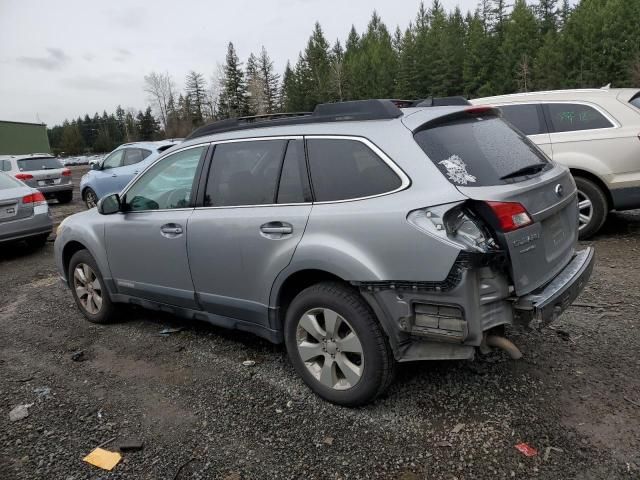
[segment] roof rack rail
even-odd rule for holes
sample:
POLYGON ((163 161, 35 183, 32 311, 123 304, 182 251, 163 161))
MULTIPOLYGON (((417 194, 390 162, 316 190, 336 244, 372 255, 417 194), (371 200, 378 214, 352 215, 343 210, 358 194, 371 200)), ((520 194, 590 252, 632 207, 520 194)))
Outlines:
POLYGON ((312 112, 303 112, 272 114, 227 119, 213 122, 203 126, 192 132, 185 140, 201 137, 207 135, 238 130, 311 123, 350 121, 373 120, 393 119, 402 116, 402 112, 391 100, 363 100, 318 104, 312 112))

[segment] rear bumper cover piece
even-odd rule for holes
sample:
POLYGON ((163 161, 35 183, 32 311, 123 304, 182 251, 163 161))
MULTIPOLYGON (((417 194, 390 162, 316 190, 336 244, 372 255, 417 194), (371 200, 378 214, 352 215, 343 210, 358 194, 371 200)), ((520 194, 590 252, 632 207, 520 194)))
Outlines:
POLYGON ((595 261, 595 256, 593 247, 589 247, 578 252, 559 274, 555 276, 553 280, 543 287, 517 299, 514 304, 514 320, 518 323, 524 324, 533 328, 539 328, 552 322, 565 310, 571 305, 585 287, 591 275, 595 261))

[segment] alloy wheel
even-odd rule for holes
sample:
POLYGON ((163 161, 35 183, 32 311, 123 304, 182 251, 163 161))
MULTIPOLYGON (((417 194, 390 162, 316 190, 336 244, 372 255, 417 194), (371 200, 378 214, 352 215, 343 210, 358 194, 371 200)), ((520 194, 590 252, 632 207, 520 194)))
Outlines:
POLYGON ((345 390, 353 387, 360 381, 364 368, 364 355, 362 345, 355 331, 347 320, 334 311, 326 308, 315 308, 306 312, 299 320, 296 334, 297 350, 308 371, 323 385, 336 390, 345 390))
POLYGON ((583 230, 591 221, 593 216, 593 208, 592 201, 582 191, 578 190, 577 194, 578 198, 579 224, 579 230, 583 230))
POLYGON ((97 197, 95 193, 91 190, 87 190, 86 194, 85 195, 85 200, 86 204, 89 209, 96 207, 97 203, 97 197))
POLYGON ((102 288, 98 279, 95 273, 91 267, 85 263, 79 263, 74 270, 74 289, 81 304, 88 313, 95 315, 99 313, 103 303, 102 288))

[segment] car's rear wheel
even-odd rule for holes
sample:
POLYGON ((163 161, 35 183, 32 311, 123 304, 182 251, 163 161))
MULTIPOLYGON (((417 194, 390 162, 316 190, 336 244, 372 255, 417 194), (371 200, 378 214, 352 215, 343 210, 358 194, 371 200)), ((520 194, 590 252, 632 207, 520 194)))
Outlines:
POLYGON ((577 176, 575 180, 578 192, 579 228, 579 239, 584 240, 589 238, 598 232, 603 225, 607 217, 608 211, 608 204, 607 199, 604 193, 594 182, 586 178, 577 176))
POLYGON ((86 205, 88 209, 90 209, 96 207, 98 200, 96 193, 89 187, 84 190, 83 197, 86 205))
POLYGON ((370 308, 355 290, 336 282, 327 282, 314 285, 304 290, 293 300, 287 311, 285 323, 285 340, 289 357, 297 372, 314 392, 328 401, 345 406, 358 406, 373 400, 385 390, 393 380, 395 369, 395 362, 385 334, 370 308))
POLYGON ((106 323, 112 320, 116 313, 116 306, 112 303, 102 277, 95 261, 91 254, 86 250, 80 250, 73 255, 69 264, 68 273, 69 282, 74 299, 82 312, 88 320, 94 323, 106 323))
POLYGON ((73 197, 73 191, 64 191, 66 192, 61 192, 56 194, 56 197, 59 203, 64 204, 69 203, 72 201, 73 197))

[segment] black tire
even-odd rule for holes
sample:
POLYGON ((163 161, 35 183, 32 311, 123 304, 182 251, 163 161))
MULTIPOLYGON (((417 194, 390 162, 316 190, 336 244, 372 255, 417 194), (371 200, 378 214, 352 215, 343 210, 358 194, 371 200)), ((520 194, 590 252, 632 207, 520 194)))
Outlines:
POLYGON ((70 261, 68 271, 69 284, 72 292, 73 297, 78 307, 84 315, 90 322, 100 324, 108 323, 114 320, 117 313, 117 307, 111 300, 102 276, 94 259, 90 253, 86 250, 80 250, 73 255, 70 261), (101 295, 101 305, 97 312, 90 312, 78 295, 74 276, 75 268, 82 264, 88 265, 95 275, 96 279, 99 283, 101 295))
POLYGON ((387 337, 369 306, 355 290, 337 282, 323 282, 312 286, 304 290, 295 297, 287 310, 284 328, 285 341, 289 358, 297 372, 312 391, 324 399, 336 404, 352 407, 362 405, 373 400, 385 391, 394 379, 396 364, 387 337), (347 321, 351 330, 356 334, 361 344, 364 364, 359 381, 349 388, 342 390, 338 390, 327 386, 316 379, 302 359, 298 350, 298 339, 297 335, 299 323, 304 314, 315 309, 329 309, 336 313, 347 321))
POLYGON ((70 203, 72 201, 73 197, 73 191, 64 191, 66 192, 61 192, 56 194, 56 197, 59 203, 62 204, 70 203))
POLYGON ((596 183, 584 177, 574 176, 579 195, 579 200, 588 199, 591 203, 591 215, 589 221, 579 228, 579 240, 585 240, 596 234, 601 228, 605 222, 609 211, 608 201, 606 195, 596 183))
POLYGON ((42 248, 46 243, 49 236, 49 233, 45 234, 44 234, 32 237, 25 239, 25 241, 28 247, 34 249, 42 248))
POLYGON ((83 191, 82 195, 83 201, 84 199, 85 204, 88 209, 94 208, 97 204, 98 199, 97 196, 93 190, 89 187, 88 187, 83 191))

